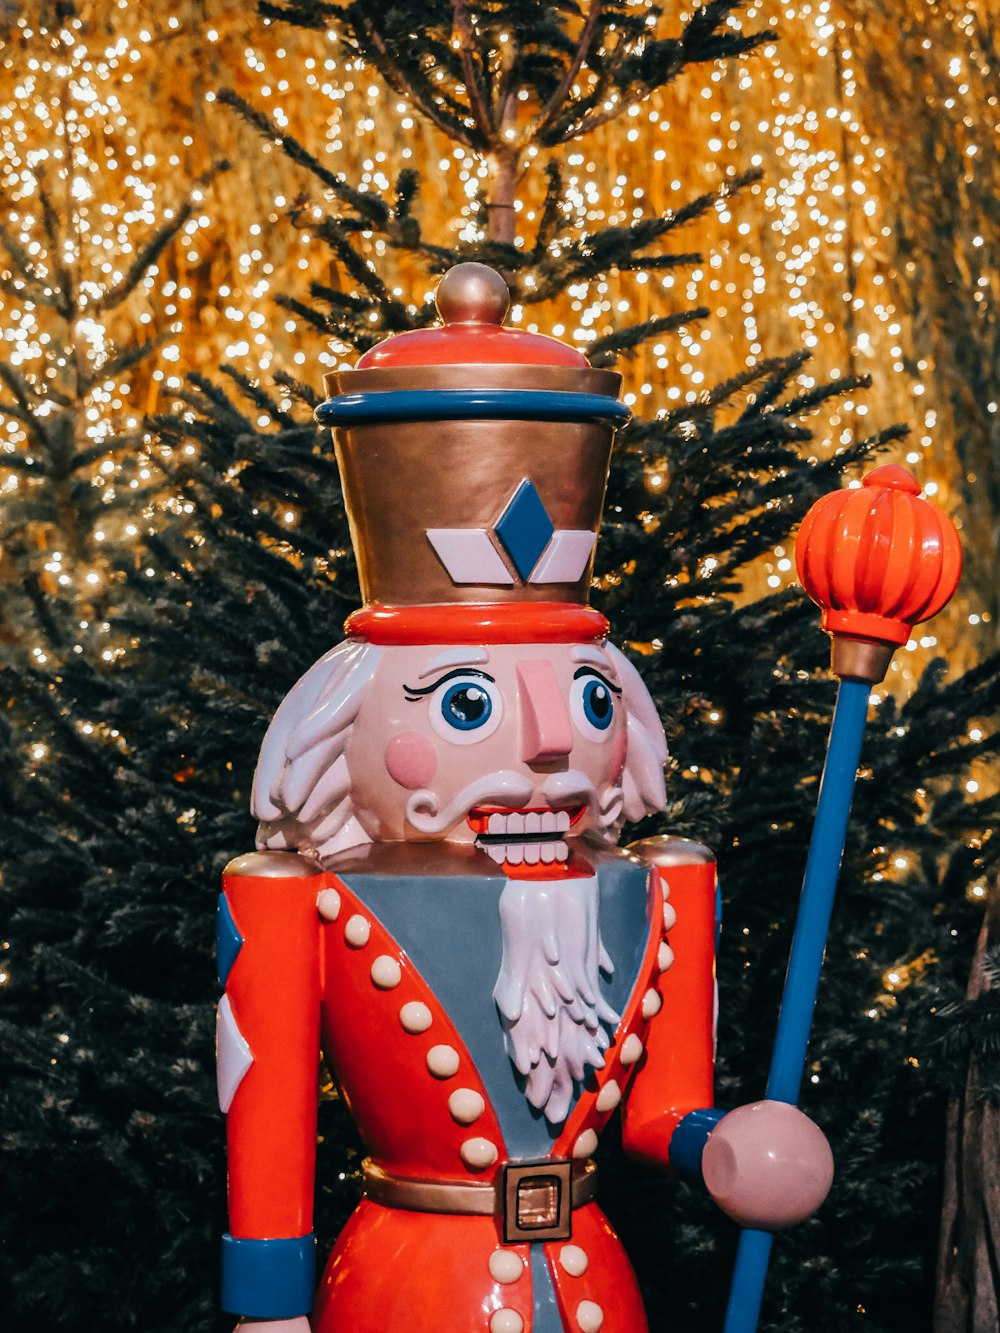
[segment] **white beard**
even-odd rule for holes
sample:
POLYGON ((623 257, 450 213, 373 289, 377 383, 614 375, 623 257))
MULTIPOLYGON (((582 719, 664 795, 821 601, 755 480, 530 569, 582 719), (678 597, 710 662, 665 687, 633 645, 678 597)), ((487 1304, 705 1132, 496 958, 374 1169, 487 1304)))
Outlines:
POLYGON ((500 899, 503 952, 500 971, 493 994, 503 1020, 506 1050, 517 1071, 526 1079, 526 1097, 554 1125, 562 1124, 569 1112, 575 1084, 583 1081, 588 1066, 596 1070, 604 1067, 604 1053, 611 1041, 606 1025, 613 1031, 620 1017, 601 996, 600 971, 610 976, 614 968, 600 940, 598 920, 598 885, 596 877, 546 880, 508 880, 500 899))

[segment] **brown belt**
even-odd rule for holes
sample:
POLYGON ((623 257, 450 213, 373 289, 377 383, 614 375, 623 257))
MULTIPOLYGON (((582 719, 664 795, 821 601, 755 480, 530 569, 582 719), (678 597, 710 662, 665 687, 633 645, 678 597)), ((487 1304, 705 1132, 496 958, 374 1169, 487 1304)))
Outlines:
POLYGON ((505 1243, 570 1239, 572 1230, 571 1211, 593 1200, 596 1195, 597 1165, 591 1160, 576 1161, 549 1157, 533 1162, 503 1163, 495 1182, 423 1180, 395 1175, 368 1159, 364 1162, 365 1194, 369 1199, 384 1206, 411 1211, 496 1217, 501 1223, 505 1243))

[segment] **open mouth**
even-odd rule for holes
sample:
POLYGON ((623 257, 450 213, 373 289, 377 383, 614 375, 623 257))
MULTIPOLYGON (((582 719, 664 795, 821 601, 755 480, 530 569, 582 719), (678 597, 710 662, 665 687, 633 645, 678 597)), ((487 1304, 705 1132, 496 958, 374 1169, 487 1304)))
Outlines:
POLYGON ((474 807, 467 816, 467 821, 476 834, 476 845, 489 854, 494 861, 513 865, 564 862, 568 859, 569 849, 565 840, 571 829, 583 817, 586 806, 579 805, 563 809, 533 808, 515 810, 492 807, 474 807))

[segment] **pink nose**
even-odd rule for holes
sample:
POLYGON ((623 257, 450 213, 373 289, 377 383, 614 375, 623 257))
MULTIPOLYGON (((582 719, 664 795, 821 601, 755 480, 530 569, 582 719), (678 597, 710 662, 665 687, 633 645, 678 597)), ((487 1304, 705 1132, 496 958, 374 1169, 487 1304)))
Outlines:
POLYGON ((519 694, 521 726, 521 761, 528 764, 557 760, 569 754, 573 745, 571 722, 564 697, 553 667, 549 661, 542 659, 518 661, 515 665, 519 694))

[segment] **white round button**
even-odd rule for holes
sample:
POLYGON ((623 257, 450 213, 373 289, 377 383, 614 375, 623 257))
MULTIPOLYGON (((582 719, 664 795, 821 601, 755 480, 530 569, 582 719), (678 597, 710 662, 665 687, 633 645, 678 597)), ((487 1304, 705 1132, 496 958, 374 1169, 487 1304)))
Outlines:
POLYGON ((675 908, 670 904, 665 901, 663 909, 663 931, 668 931, 676 924, 677 914, 675 908))
POLYGON ((341 907, 341 897, 337 890, 330 888, 320 892, 317 898, 317 907, 321 917, 330 922, 335 921, 339 915, 341 907))
POLYGON ((490 1320, 490 1333, 522 1333, 524 1326, 522 1317, 514 1310, 502 1308, 494 1312, 490 1320))
POLYGON ((460 1062, 458 1053, 451 1045, 443 1044, 434 1046, 428 1051, 426 1058, 427 1067, 435 1077, 443 1079, 452 1077, 458 1070, 460 1062))
POLYGON ((577 1324, 582 1333, 597 1333, 602 1328, 604 1321, 604 1313, 601 1307, 594 1302, 585 1300, 578 1305, 576 1313, 577 1324))
POLYGON ((666 941, 662 941, 658 947, 657 964, 661 973, 667 971, 672 966, 674 959, 674 952, 671 947, 666 941))
POLYGON ((628 1036, 623 1044, 620 1057, 620 1061, 623 1066, 630 1066, 638 1062, 643 1052, 643 1043, 637 1034, 633 1033, 628 1036))
POLYGON ((612 1110, 619 1104, 622 1095, 620 1087, 616 1080, 611 1079, 601 1088, 596 1100, 596 1107, 599 1113, 604 1113, 612 1110))
POLYGON ((598 1137, 594 1129, 588 1129, 581 1134, 574 1143, 573 1154, 574 1158, 585 1158, 590 1156, 596 1149, 598 1142, 598 1137))
POLYGON ((411 1001, 401 1007, 399 1015, 400 1021, 405 1031, 412 1034, 417 1034, 425 1031, 431 1026, 433 1019, 430 1009, 421 1002, 411 1001))
POLYGON ((485 1100, 476 1090, 460 1088, 452 1092, 448 1100, 449 1111, 455 1121, 464 1125, 471 1124, 482 1115, 485 1109, 485 1100))
POLYGON ((379 955, 374 961, 371 968, 371 977, 375 986, 381 989, 388 990, 397 986, 401 979, 401 968, 398 960, 388 955, 379 955))
POLYGON ((489 1271, 494 1280, 502 1284, 510 1284, 519 1280, 523 1274, 525 1265, 520 1256, 515 1252, 508 1250, 496 1250, 489 1256, 489 1271))
POLYGON ((574 1245, 566 1245, 559 1251, 559 1262, 561 1266, 570 1276, 579 1277, 586 1271, 589 1262, 588 1257, 581 1247, 574 1245))
POLYGON ((478 1137, 464 1141, 460 1148, 460 1155, 467 1166, 475 1170, 482 1170, 494 1164, 498 1157, 498 1150, 495 1144, 487 1139, 478 1137))
POLYGON ((363 915, 355 914, 348 919, 344 929, 345 940, 350 947, 359 948, 367 945, 371 932, 371 924, 363 915))
POLYGON ((662 1000, 656 989, 650 989, 645 994, 642 1001, 641 1011, 644 1018, 649 1019, 656 1015, 662 1006, 662 1000))

